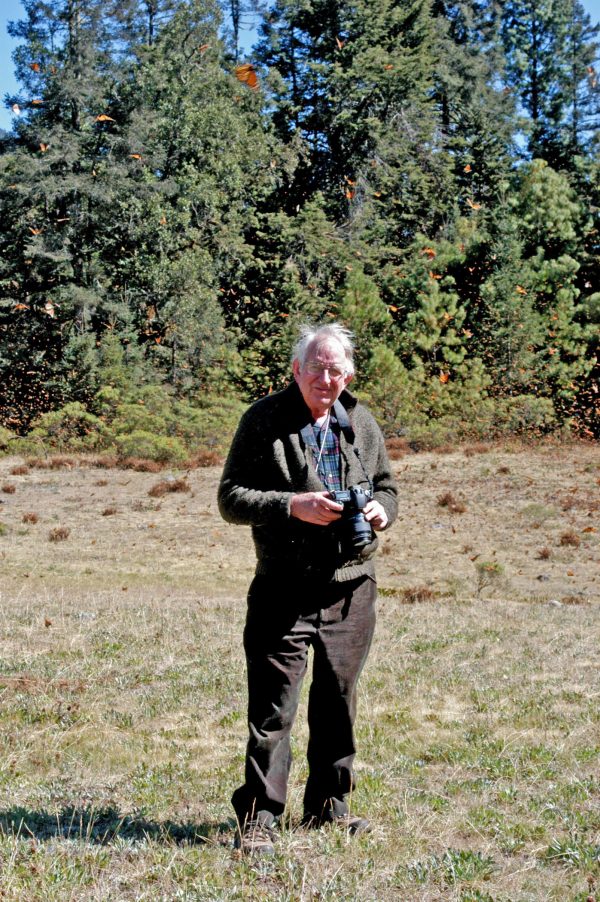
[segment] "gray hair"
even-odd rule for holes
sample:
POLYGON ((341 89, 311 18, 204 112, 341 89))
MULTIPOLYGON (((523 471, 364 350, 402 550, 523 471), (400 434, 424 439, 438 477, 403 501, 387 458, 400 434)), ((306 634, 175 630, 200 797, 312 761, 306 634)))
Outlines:
POLYGON ((305 324, 299 328, 299 337, 293 348, 291 361, 298 360, 301 368, 304 364, 310 346, 319 346, 330 340, 334 340, 340 344, 344 352, 347 365, 347 373, 354 374, 354 344, 352 332, 341 324, 333 322, 319 325, 305 324))

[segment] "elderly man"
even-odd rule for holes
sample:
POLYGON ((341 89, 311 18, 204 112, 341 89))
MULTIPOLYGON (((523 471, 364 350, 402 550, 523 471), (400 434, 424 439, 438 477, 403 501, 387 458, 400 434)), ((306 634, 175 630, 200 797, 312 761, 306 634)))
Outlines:
POLYGON ((244 782, 231 797, 238 823, 236 846, 246 853, 274 851, 276 819, 284 812, 291 759, 290 736, 311 645, 313 649, 313 668, 308 707, 309 742, 307 752, 309 774, 304 795, 304 824, 317 827, 330 822, 354 834, 369 830, 369 821, 351 812, 348 799, 354 787, 353 766, 357 682, 369 650, 375 625, 376 582, 372 559, 378 542, 374 532, 385 529, 397 515, 397 492, 380 431, 373 417, 346 389, 354 374, 352 334, 338 323, 303 328, 293 356, 294 383, 254 403, 242 417, 227 460, 219 489, 219 508, 226 521, 252 526, 257 558, 256 573, 249 590, 244 645, 247 660, 249 737, 244 782))

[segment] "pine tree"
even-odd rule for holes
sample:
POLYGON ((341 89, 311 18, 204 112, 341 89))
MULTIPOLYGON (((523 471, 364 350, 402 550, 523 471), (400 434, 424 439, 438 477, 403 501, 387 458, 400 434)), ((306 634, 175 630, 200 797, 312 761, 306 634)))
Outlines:
POLYGON ((527 116, 526 128, 529 156, 546 159, 555 168, 571 167, 573 154, 586 152, 598 127, 598 88, 595 76, 595 67, 598 50, 598 26, 594 27, 579 0, 508 0, 503 9, 503 37, 508 61, 506 76, 509 87, 515 91, 527 116))

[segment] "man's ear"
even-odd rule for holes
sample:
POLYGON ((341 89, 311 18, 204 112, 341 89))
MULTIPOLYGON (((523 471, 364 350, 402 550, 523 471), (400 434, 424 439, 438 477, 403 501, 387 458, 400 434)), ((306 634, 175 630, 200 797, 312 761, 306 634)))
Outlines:
POLYGON ((353 379, 354 377, 354 373, 351 373, 345 377, 344 386, 344 387, 348 386, 353 379))
POLYGON ((300 365, 298 359, 294 359, 292 366, 293 375, 295 380, 298 381, 300 370, 300 365))

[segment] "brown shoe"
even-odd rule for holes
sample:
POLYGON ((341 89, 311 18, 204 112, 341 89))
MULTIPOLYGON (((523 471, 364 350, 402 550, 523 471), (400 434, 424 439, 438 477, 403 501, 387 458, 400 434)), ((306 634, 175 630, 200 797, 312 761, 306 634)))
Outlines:
POLYGON ((245 855, 273 855, 275 851, 274 846, 276 839, 276 833, 272 828, 272 824, 266 823, 264 819, 253 819, 245 822, 243 828, 236 831, 234 843, 234 848, 239 850, 245 855))

